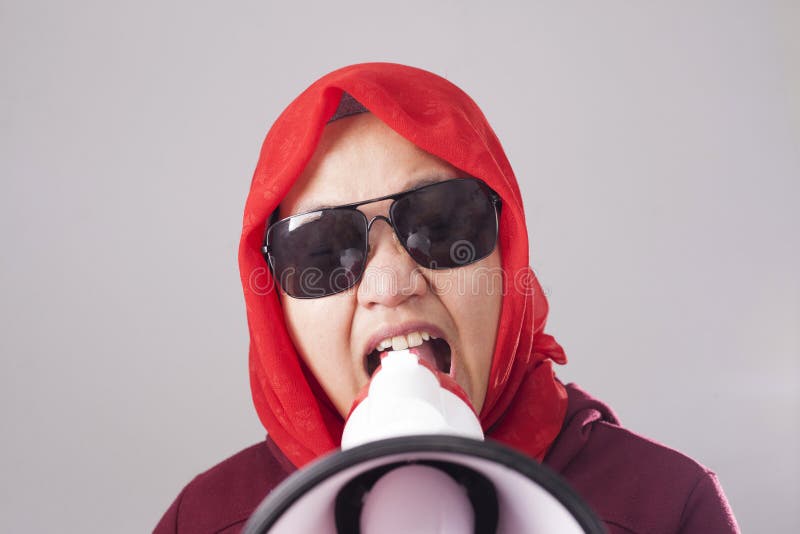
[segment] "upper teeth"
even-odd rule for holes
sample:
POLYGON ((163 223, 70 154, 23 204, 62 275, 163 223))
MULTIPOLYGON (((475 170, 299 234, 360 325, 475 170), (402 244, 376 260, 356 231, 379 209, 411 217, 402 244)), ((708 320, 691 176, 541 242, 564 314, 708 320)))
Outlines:
POLYGON ((435 339, 437 338, 425 331, 415 331, 407 334, 390 337, 383 340, 377 345, 376 350, 381 351, 385 350, 391 347, 392 350, 401 350, 421 345, 423 341, 427 341, 430 339, 435 339))

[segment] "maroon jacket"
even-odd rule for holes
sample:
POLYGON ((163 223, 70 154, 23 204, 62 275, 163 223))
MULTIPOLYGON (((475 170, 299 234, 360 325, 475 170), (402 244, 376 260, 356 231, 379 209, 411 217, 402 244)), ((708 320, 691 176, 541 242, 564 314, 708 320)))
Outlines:
MULTIPOLYGON (((714 473, 684 455, 622 428, 611 409, 573 384, 567 386, 569 398, 568 409, 562 429, 543 463, 559 473, 588 503, 605 523, 610 534, 625 533, 673 533, 696 534, 739 533, 737 524, 714 473)), ((154 530, 154 534, 237 534, 264 496, 296 469, 268 437, 265 441, 247 448, 194 478, 177 497, 154 530)))

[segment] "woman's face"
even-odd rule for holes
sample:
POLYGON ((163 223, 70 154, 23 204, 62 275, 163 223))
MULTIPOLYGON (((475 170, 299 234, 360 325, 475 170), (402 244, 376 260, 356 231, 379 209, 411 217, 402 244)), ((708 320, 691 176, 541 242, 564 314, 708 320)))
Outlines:
MULTIPOLYGON (((358 285, 348 291, 318 299, 293 299, 282 292, 281 301, 290 335, 298 351, 342 416, 346 417, 356 396, 369 380, 368 370, 377 353, 373 352, 378 342, 389 336, 403 336, 406 341, 418 342, 415 332, 437 335, 446 341, 450 350, 450 373, 467 394, 478 414, 483 406, 497 331, 502 299, 499 246, 487 257, 475 263, 451 270, 430 270, 419 266, 403 248, 389 225, 378 219, 370 231, 370 251, 365 271, 358 285)), ((280 218, 325 206, 341 205, 404 191, 424 183, 466 176, 448 163, 423 151, 399 135, 369 112, 334 121, 325 127, 321 140, 311 160, 281 204, 280 218)), ((387 216, 391 199, 359 207, 369 220, 376 215, 387 216)), ((441 352, 441 341, 436 341, 436 349, 441 352)))

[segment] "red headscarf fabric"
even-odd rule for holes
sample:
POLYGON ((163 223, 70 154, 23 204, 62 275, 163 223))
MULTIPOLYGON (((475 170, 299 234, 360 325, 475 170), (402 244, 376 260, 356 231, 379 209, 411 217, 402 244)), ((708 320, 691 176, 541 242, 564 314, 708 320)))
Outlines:
POLYGON ((316 81, 284 110, 265 137, 245 207, 239 257, 250 335, 249 365, 252 394, 256 410, 269 435, 293 463, 299 467, 339 446, 344 421, 302 361, 288 334, 273 280, 260 251, 266 222, 311 158, 326 124, 336 110, 343 92, 347 92, 377 117, 415 145, 490 185, 502 198, 499 242, 504 278, 504 296, 486 398, 479 417, 486 435, 541 460, 560 430, 566 409, 566 391, 554 376, 550 362, 566 363, 566 354, 554 338, 544 333, 548 309, 546 298, 529 264, 529 246, 521 196, 517 181, 497 137, 474 101, 452 83, 430 72, 398 64, 368 63, 349 66, 335 71, 316 81))

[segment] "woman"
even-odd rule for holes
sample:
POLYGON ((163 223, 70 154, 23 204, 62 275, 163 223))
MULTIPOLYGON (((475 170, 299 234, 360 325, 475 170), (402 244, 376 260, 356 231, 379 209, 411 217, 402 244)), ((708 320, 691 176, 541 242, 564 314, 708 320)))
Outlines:
POLYGON ((687 457, 623 429, 609 407, 572 385, 565 386, 556 379, 550 364, 567 362, 563 349, 544 329, 549 307, 529 264, 527 232, 519 187, 501 146, 476 104, 453 84, 429 72, 390 63, 352 65, 328 74, 309 87, 280 115, 264 142, 247 201, 239 257, 251 336, 250 373, 254 405, 268 433, 266 440, 231 457, 190 482, 163 517, 155 532, 238 532, 261 498, 293 471, 337 447, 349 409, 377 364, 377 352, 388 347, 419 346, 442 373, 449 374, 470 399, 486 435, 550 465, 582 495, 612 532, 737 532, 736 523, 714 474, 687 457))

